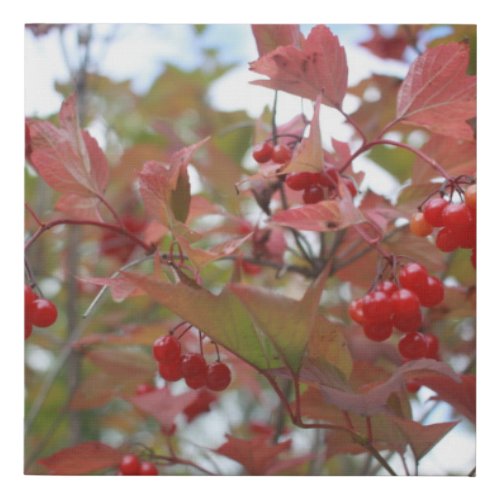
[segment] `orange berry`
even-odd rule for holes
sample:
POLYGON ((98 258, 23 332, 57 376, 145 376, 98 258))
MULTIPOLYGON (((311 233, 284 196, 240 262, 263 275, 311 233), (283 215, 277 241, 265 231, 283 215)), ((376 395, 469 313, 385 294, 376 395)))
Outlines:
POLYGON ((433 232, 433 227, 427 222, 422 212, 417 212, 410 218, 410 232, 417 236, 424 237, 429 235, 433 232))

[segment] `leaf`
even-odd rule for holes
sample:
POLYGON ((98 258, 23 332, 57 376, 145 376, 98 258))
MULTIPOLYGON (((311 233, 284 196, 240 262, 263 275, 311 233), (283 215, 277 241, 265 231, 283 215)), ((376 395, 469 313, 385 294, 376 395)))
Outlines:
POLYGON ((292 45, 279 47, 250 64, 250 70, 268 76, 270 80, 258 80, 251 83, 278 90, 280 90, 315 101, 318 95, 322 95, 324 104, 340 109, 347 87, 347 77, 348 71, 345 50, 340 44, 338 39, 324 24, 314 27, 303 43, 302 50, 292 45))
POLYGON ((452 43, 429 49, 412 64, 408 74, 402 84, 398 94, 397 105, 397 118, 429 129, 437 133, 460 139, 470 140, 473 136, 471 127, 465 122, 476 115, 476 77, 466 74, 469 58, 469 47, 462 43, 452 43))
POLYGON ((80 475, 95 472, 106 468, 117 467, 122 460, 123 452, 96 441, 91 441, 78 444, 75 446, 63 449, 48 457, 38 460, 39 463, 48 469, 51 474, 58 475, 80 475))
POLYGON ((342 195, 339 199, 323 201, 313 204, 281 211, 276 213, 271 219, 274 223, 299 230, 323 232, 327 232, 342 229, 347 227, 364 221, 363 215, 354 205, 351 197, 343 184, 339 183, 339 187, 342 195))
POLYGON ((200 415, 206 413, 210 411, 210 405, 217 400, 217 397, 210 391, 202 389, 195 392, 196 398, 191 402, 184 407, 183 412, 186 417, 188 423, 190 422, 200 415))
POLYGON ((127 280, 120 276, 112 278, 96 277, 77 278, 82 282, 89 283, 101 286, 108 286, 111 292, 112 299, 117 302, 121 302, 126 298, 132 296, 140 295, 143 293, 127 280))
MULTIPOLYGON (((109 176, 109 167, 105 156, 94 138, 87 132, 81 130, 78 121, 76 105, 76 96, 72 95, 63 102, 59 115, 60 128, 47 121, 28 120, 32 151, 29 160, 37 172, 53 189, 65 195, 72 195, 72 199, 75 204, 81 204, 84 211, 90 211, 97 216, 97 206, 107 185, 109 176)), ((58 208, 68 208, 68 199, 66 198, 58 208)))
POLYGON ((226 435, 227 440, 224 444, 214 451, 219 454, 235 460, 244 466, 248 474, 253 475, 266 475, 267 472, 277 461, 278 456, 283 452, 289 450, 291 446, 291 440, 287 440, 277 444, 270 444, 268 436, 257 436, 251 439, 246 440, 237 438, 230 435, 226 435))
POLYGON ((89 360, 103 371, 117 378, 126 378, 133 374, 141 379, 150 379, 154 374, 155 370, 154 365, 151 361, 151 356, 141 351, 116 348, 99 347, 91 350, 85 356, 89 360))
POLYGON ((360 44, 363 47, 368 49, 377 56, 384 59, 388 58, 389 59, 401 60, 405 50, 408 45, 408 37, 400 27, 394 35, 387 37, 382 35, 379 25, 371 25, 372 33, 372 38, 360 44))
POLYGON ((181 282, 174 284, 154 278, 131 273, 123 273, 131 282, 140 287, 153 299, 163 304, 180 317, 200 329, 215 341, 258 369, 266 369, 282 365, 270 341, 258 334, 253 325, 251 317, 236 296, 226 288, 220 295, 214 295, 201 287, 197 287, 181 282))
POLYGON ((295 374, 299 371, 304 353, 309 340, 320 302, 322 292, 328 277, 330 266, 326 266, 324 271, 308 289, 301 300, 297 301, 287 297, 270 291, 266 289, 233 283, 228 287, 239 299, 244 305, 259 328, 273 343, 282 356, 286 363, 295 374))
POLYGON ((324 157, 321 139, 321 134, 319 122, 319 117, 321 102, 321 95, 316 100, 313 117, 311 121, 309 136, 301 141, 295 150, 292 159, 285 168, 279 173, 302 172, 318 172, 323 171, 324 163, 324 157))
POLYGON ((280 46, 292 45, 300 48, 304 38, 300 31, 300 26, 296 25, 278 24, 280 25, 264 24, 253 24, 251 27, 257 46, 259 56, 262 56, 280 46))

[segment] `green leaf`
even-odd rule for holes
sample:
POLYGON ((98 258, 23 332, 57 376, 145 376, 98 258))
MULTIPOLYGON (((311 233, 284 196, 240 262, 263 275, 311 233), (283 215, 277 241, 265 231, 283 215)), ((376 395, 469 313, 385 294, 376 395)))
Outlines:
POLYGON ((164 305, 182 318, 201 330, 213 340, 250 364, 262 370, 284 366, 271 342, 256 331, 251 317, 236 296, 229 289, 224 289, 221 294, 217 296, 202 288, 188 282, 181 282, 174 284, 156 278, 130 273, 122 273, 126 278, 145 291, 150 297, 164 305))
POLYGON ((414 156, 411 152, 401 148, 396 148, 385 146, 379 146, 372 148, 368 156, 369 158, 395 177, 401 182, 403 182, 411 177, 412 170, 412 165, 414 161, 414 156))
POLYGON ((179 174, 176 188, 172 191, 170 203, 175 219, 181 222, 185 222, 188 216, 189 212, 191 197, 189 177, 186 169, 182 169, 179 174))

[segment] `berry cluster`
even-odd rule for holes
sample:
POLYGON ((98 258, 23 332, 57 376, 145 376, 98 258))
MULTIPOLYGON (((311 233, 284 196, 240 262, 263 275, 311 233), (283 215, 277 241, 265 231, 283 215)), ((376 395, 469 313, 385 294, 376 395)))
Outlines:
POLYGON ((291 160, 292 155, 292 151, 287 145, 283 144, 277 144, 273 145, 270 141, 266 141, 256 146, 253 151, 252 155, 256 162, 263 164, 272 161, 275 163, 282 164, 286 163, 291 160))
POLYGON ((476 268, 476 184, 468 186, 464 193, 463 201, 456 203, 449 201, 442 197, 432 198, 423 205, 422 211, 414 214, 410 221, 410 231, 415 235, 424 237, 430 235, 435 227, 439 229, 436 235, 435 244, 442 252, 451 252, 459 248, 472 249, 471 260, 472 265, 476 268))
POLYGON ((119 467, 119 471, 120 475, 135 476, 141 475, 142 476, 158 475, 158 470, 155 464, 151 462, 145 461, 141 461, 137 455, 133 454, 128 454, 123 456, 119 467))
POLYGON ((39 297, 32 289, 29 285, 25 285, 24 292, 25 308, 24 306, 25 322, 25 340, 31 336, 33 325, 39 327, 48 327, 55 323, 57 319, 58 313, 57 309, 54 303, 47 299, 39 297))
POLYGON ((401 355, 407 359, 418 359, 424 357, 438 358, 439 340, 433 335, 424 335, 418 332, 422 322, 421 306, 432 307, 441 303, 444 297, 444 287, 442 282, 433 276, 429 275, 425 267, 417 263, 412 262, 403 266, 399 273, 399 282, 385 280, 378 283, 373 290, 361 298, 353 301, 349 307, 349 314, 352 320, 361 325, 367 338, 379 342, 389 339, 394 328, 406 334, 400 339, 398 346, 401 355))
POLYGON ((172 382, 180 380, 184 378, 187 385, 193 389, 199 389, 205 387, 214 391, 221 391, 227 388, 231 380, 231 373, 227 365, 219 360, 208 365, 202 353, 186 353, 182 354, 182 347, 180 341, 170 334, 161 337, 156 340, 153 345, 153 355, 157 362, 160 375, 167 381, 172 382))
MULTIPOLYGON (((288 174, 285 181, 286 185, 292 190, 297 191, 303 191, 302 197, 304 204, 314 204, 328 198, 333 198, 337 196, 339 180, 340 176, 336 168, 331 167, 319 172, 300 172, 292 174, 288 174)), ((353 181, 349 177, 342 176, 342 180, 350 192, 353 197, 357 194, 357 189, 353 181)))

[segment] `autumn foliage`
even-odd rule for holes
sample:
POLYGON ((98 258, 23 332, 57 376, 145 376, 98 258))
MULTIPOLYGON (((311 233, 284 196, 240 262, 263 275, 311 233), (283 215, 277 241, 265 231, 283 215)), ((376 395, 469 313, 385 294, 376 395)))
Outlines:
POLYGON ((476 87, 471 46, 462 36, 476 37, 474 27, 454 27, 453 35, 424 44, 418 41, 428 26, 398 26, 390 36, 374 25, 362 46, 377 57, 410 63, 404 80, 378 73, 350 87, 348 58, 341 39, 327 26, 318 25, 305 36, 298 25, 253 25, 258 56, 249 65, 253 82, 278 98, 254 121, 244 111, 226 112, 215 109, 205 97, 208 87, 229 69, 220 64, 188 72, 169 64, 147 92, 139 96, 128 84, 87 72, 78 92, 70 85, 58 85, 64 97, 58 117, 26 119, 26 345, 27 351, 26 472, 30 474, 87 474, 134 475, 201 474, 300 475, 385 474, 416 473, 428 453, 460 425, 472 434, 475 421, 476 87), (57 320, 41 329, 33 319, 33 296, 47 295, 57 308, 57 320), (364 176, 370 168, 386 170, 399 186, 390 198, 377 193, 364 176), (327 107, 340 115, 351 133, 348 140, 324 136, 322 114, 327 107), (297 116, 285 123, 277 122, 281 94, 297 96, 297 116), (52 364, 43 385, 30 358, 48 351, 52 364), (449 404, 448 418, 429 422, 422 408, 449 404), (106 141, 97 141, 89 130, 96 121, 106 124, 106 141), (201 431, 209 436, 214 425, 212 441, 194 448, 201 431), (358 100, 355 111, 345 105, 347 95, 358 100), (58 281, 57 294, 47 285, 49 278, 58 281), (52 414, 59 414, 52 427, 46 424, 52 414), (294 446, 299 435, 308 448, 294 446))

